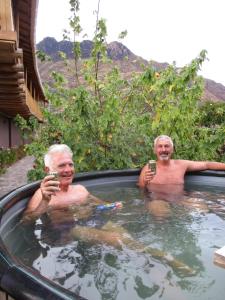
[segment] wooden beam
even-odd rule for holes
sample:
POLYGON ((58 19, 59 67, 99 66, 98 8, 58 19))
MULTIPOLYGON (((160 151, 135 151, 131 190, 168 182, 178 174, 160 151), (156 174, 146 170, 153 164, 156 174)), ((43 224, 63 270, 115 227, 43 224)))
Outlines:
POLYGON ((16 50, 12 52, 10 52, 6 50, 1 50, 1 47, 0 49, 0 60, 1 60, 10 56, 10 58, 22 58, 23 56, 23 51, 19 51, 23 49, 16 50))
POLYGON ((12 13, 12 9, 11 0, 1 0, 0 3, 0 22, 1 30, 12 31, 14 31, 14 26, 12 13))
MULTIPOLYGON (((4 100, 6 99, 11 100, 15 99, 16 100, 21 100, 19 99, 23 100, 25 97, 25 93, 23 92, 21 92, 15 95, 12 95, 8 94, 4 95, 0 94, 0 100, 4 100)), ((5 104, 6 105, 9 103, 5 104)))
POLYGON ((0 67, 0 71, 3 72, 13 72, 17 71, 19 72, 24 71, 24 65, 22 64, 17 64, 13 65, 7 64, 1 64, 0 67))
POLYGON ((0 109, 10 108, 10 109, 14 107, 15 109, 16 107, 19 108, 19 106, 24 104, 25 103, 24 101, 20 99, 17 99, 13 100, 11 99, 6 102, 8 103, 4 103, 3 101, 0 101, 0 109))
POLYGON ((0 87, 3 91, 5 89, 7 92, 11 90, 9 89, 13 90, 18 89, 24 90, 25 84, 11 84, 13 83, 5 84, 1 84, 0 82, 0 87))
POLYGON ((24 78, 25 74, 24 72, 17 72, 13 73, 5 72, 1 72, 0 75, 0 80, 3 79, 3 80, 9 77, 11 78, 9 79, 15 79, 24 78))
POLYGON ((19 92, 23 92, 24 90, 23 88, 19 87, 12 87, 14 88, 8 87, 1 87, 1 84, 0 86, 0 94, 6 94, 4 95, 11 94, 15 94, 19 92))
POLYGON ((12 85, 12 89, 16 84, 16 86, 24 84, 25 82, 24 78, 15 78, 17 79, 9 77, 7 78, 0 78, 0 85, 12 85))
POLYGON ((12 41, 16 43, 17 41, 17 33, 14 31, 0 31, 0 41, 4 41, 6 42, 10 41, 8 42, 12 41))

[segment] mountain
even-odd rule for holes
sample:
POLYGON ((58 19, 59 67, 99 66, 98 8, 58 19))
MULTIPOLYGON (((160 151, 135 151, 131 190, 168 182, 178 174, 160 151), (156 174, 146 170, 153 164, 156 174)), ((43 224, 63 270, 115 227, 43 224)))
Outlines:
MULTIPOLYGON (((43 82, 49 82, 50 78, 50 73, 54 70, 63 72, 68 81, 69 86, 72 86, 72 78, 69 78, 68 73, 63 63, 58 54, 59 51, 66 53, 68 59, 73 59, 73 46, 72 42, 67 41, 63 41, 57 42, 53 37, 47 37, 37 44, 37 50, 44 51, 47 55, 51 57, 52 61, 41 63, 39 61, 39 70, 41 78, 43 82)), ((166 63, 161 63, 154 61, 148 61, 136 55, 125 46, 121 43, 115 41, 108 44, 107 49, 107 55, 120 70, 124 78, 129 78, 132 72, 138 73, 143 71, 142 65, 149 65, 149 64, 159 71, 165 68, 170 64, 166 63)), ((203 98, 205 100, 209 100, 215 102, 221 101, 225 101, 225 86, 210 79, 205 79, 205 86, 203 98)), ((91 54, 93 42, 89 40, 85 40, 80 43, 81 51, 81 59, 88 59, 91 54)), ((111 67, 110 64, 100 64, 100 74, 103 74, 111 67)))

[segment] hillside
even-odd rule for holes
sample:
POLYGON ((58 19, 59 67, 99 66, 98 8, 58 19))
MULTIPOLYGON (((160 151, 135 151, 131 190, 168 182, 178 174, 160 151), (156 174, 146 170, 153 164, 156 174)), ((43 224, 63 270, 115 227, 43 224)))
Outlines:
MULTIPOLYGON (((40 75, 43 82, 49 82, 50 78, 50 74, 53 70, 62 72, 68 80, 68 85, 73 87, 73 80, 69 76, 68 72, 62 61, 59 57, 58 52, 59 51, 66 53, 68 59, 72 59, 73 55, 72 50, 72 43, 68 41, 62 41, 58 42, 53 38, 47 37, 37 44, 37 49, 44 51, 47 55, 51 57, 52 61, 42 63, 38 63, 40 75)), ((161 63, 154 61, 148 61, 136 55, 132 52, 125 46, 121 43, 117 42, 113 42, 108 45, 107 50, 107 54, 110 59, 112 59, 114 66, 118 66, 124 78, 129 78, 131 73, 137 73, 142 71, 142 65, 151 65, 157 70, 165 69, 168 65, 168 63, 161 63)), ((225 101, 225 86, 210 79, 205 79, 205 88, 203 98, 205 100, 209 100, 215 102, 221 101, 225 101)), ((82 59, 87 59, 90 57, 92 48, 92 41, 85 40, 80 43, 81 49, 82 59)), ((106 71, 110 69, 112 65, 110 63, 106 64, 100 64, 100 73, 103 76, 106 71)), ((81 59, 80 63, 81 65, 82 61, 81 59)))

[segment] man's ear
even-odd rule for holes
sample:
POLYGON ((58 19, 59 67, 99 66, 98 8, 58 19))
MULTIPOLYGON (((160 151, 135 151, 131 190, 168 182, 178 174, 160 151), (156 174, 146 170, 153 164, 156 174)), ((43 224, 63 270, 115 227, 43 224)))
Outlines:
POLYGON ((47 173, 48 174, 50 170, 49 167, 45 166, 44 169, 45 173, 47 173))

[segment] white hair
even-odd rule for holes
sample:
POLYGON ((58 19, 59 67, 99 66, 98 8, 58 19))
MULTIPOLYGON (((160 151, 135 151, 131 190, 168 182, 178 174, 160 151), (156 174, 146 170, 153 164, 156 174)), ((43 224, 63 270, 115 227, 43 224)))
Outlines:
POLYGON ((166 135, 161 135, 157 137, 156 137, 154 141, 154 147, 156 147, 157 142, 162 139, 164 140, 168 140, 172 147, 174 146, 173 143, 172 139, 168 136, 166 135))
POLYGON ((68 153, 71 157, 72 159, 73 154, 71 149, 65 144, 55 144, 51 146, 50 146, 47 152, 44 156, 44 163, 46 167, 50 167, 52 163, 52 155, 55 153, 68 153))

